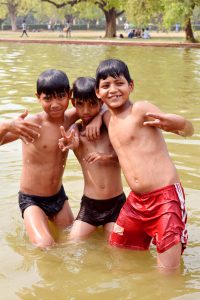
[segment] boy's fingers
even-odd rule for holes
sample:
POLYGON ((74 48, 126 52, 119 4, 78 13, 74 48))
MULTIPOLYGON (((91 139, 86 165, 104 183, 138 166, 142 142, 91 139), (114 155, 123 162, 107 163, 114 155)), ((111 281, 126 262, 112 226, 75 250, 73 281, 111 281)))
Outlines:
POLYGON ((67 136, 67 138, 72 139, 74 136, 74 130, 72 129, 67 136))
POLYGON ((63 126, 60 126, 60 130, 62 137, 66 138, 66 134, 65 130, 63 126))
POLYGON ((164 118, 162 114, 159 114, 148 112, 147 111, 146 116, 151 117, 155 119, 160 119, 160 120, 164 118))
POLYGON ((29 128, 25 128, 22 133, 25 137, 26 136, 31 139, 34 138, 39 138, 40 137, 40 133, 34 130, 29 128))
POLYGON ((160 128, 161 126, 162 125, 160 120, 157 119, 153 121, 147 121, 143 122, 143 125, 146 126, 152 126, 160 128))
POLYGON ((34 130, 34 128, 39 129, 37 128, 41 129, 42 128, 41 125, 37 124, 33 122, 27 122, 29 121, 25 122, 24 121, 24 125, 27 127, 33 127, 34 130))
POLYGON ((18 117, 20 117, 24 119, 28 114, 28 110, 27 109, 18 117))

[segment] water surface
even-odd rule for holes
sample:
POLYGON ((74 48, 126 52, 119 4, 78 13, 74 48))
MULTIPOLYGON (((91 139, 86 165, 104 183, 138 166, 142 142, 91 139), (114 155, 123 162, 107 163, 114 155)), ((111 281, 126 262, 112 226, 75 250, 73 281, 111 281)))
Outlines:
MULTIPOLYGON (((125 60, 135 81, 135 89, 131 100, 146 99, 159 106, 165 112, 181 114, 193 122, 195 129, 195 135, 190 138, 184 138, 168 133, 164 133, 170 153, 179 172, 187 196, 189 243, 182 260, 181 273, 170 276, 165 276, 157 271, 156 264, 156 251, 152 245, 150 252, 139 252, 110 248, 107 244, 101 228, 88 240, 77 245, 67 243, 67 232, 59 234, 52 228, 59 241, 59 246, 47 252, 32 248, 26 235, 17 202, 18 185, 21 167, 21 142, 17 141, 0 147, 0 164, 1 168, 0 179, 0 241, 1 245, 0 254, 1 267, 0 274, 0 282, 1 298, 5 300, 14 300, 19 299, 28 300, 37 299, 46 300, 61 299, 74 300, 85 299, 99 300, 104 298, 108 300, 127 300, 131 299, 154 300, 192 300, 200 299, 200 262, 199 258, 200 246, 200 162, 199 158, 200 140, 200 50, 194 49, 106 46, 53 45, 43 44, 8 44, 0 43, 0 80, 1 84, 0 103, 0 120, 17 116, 24 108, 28 108, 31 114, 40 111, 40 107, 34 95, 36 81, 39 74, 46 69, 55 68, 64 70, 68 74, 71 84, 77 76, 94 76, 97 65, 101 60, 114 57, 125 60)), ((74 214, 78 211, 83 185, 81 171, 74 155, 70 152, 63 180, 74 214)), ((125 193, 129 191, 124 179, 125 193)))

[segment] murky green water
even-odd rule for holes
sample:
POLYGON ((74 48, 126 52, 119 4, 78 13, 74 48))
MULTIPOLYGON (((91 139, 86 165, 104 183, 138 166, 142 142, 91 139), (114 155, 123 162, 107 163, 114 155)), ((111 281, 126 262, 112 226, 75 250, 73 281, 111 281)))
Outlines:
MULTIPOLYGON (((179 171, 187 196, 189 243, 183 257, 181 275, 165 276, 159 273, 156 268, 155 250, 153 246, 150 252, 137 252, 111 248, 107 244, 101 230, 97 231, 89 240, 78 245, 67 244, 67 232, 59 237, 60 245, 48 252, 33 248, 27 239, 18 206, 17 200, 18 184, 21 166, 21 152, 20 141, 0 147, 0 164, 1 168, 0 179, 0 260, 1 264, 0 273, 0 282, 1 300, 14 300, 18 299, 29 300, 36 299, 47 300, 62 299, 71 300, 98 300, 102 299, 113 300, 159 300, 192 300, 200 299, 200 261, 199 257, 200 247, 200 135, 200 49, 184 49, 98 46, 13 44, 0 43, 0 120, 15 116, 27 106, 32 114, 41 109, 34 96, 36 78, 44 70, 50 68, 58 68, 64 70, 69 76, 71 82, 78 76, 93 76, 98 63, 103 59, 114 57, 125 60, 135 81, 135 90, 131 99, 147 99, 159 106, 163 111, 179 113, 192 120, 195 128, 194 137, 185 139, 169 133, 165 134, 169 150, 179 171)), ((74 213, 78 210, 83 185, 81 172, 74 156, 70 153, 63 181, 74 213)), ((125 190, 128 194, 129 189, 124 181, 125 190)))

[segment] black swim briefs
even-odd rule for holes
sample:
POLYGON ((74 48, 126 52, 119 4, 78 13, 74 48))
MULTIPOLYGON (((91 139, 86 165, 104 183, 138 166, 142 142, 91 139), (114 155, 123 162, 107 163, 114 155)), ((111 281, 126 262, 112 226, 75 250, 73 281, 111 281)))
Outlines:
POLYGON ((64 204, 65 200, 69 200, 65 192, 63 185, 62 185, 58 193, 54 195, 46 197, 45 197, 34 195, 25 194, 19 191, 18 202, 19 200, 19 205, 22 215, 22 219, 24 216, 24 212, 26 208, 30 206, 35 205, 41 208, 49 218, 50 218, 57 214, 62 208, 64 204))
POLYGON ((97 226, 104 225, 111 222, 115 222, 117 218, 122 207, 126 200, 126 196, 123 192, 122 194, 113 198, 105 200, 97 200, 89 198, 84 195, 83 196, 81 200, 81 207, 76 219, 90 224, 94 226, 97 226))

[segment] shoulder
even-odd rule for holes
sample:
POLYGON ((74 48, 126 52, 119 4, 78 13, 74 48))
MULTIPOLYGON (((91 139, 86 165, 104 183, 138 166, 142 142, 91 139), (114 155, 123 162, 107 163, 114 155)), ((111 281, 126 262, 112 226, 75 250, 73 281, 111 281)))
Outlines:
POLYGON ((106 126, 107 128, 110 121, 110 116, 111 118, 110 110, 109 112, 108 110, 104 112, 103 117, 103 121, 106 126))
POLYGON ((41 124, 43 121, 44 120, 42 112, 40 113, 39 113, 32 115, 28 115, 25 119, 26 121, 33 122, 39 124, 41 124))
POLYGON ((145 114, 147 112, 160 112, 160 109, 155 105, 147 100, 141 100, 143 101, 138 101, 134 102, 133 107, 132 105, 132 110, 133 112, 137 111, 137 113, 140 112, 141 114, 145 114))

